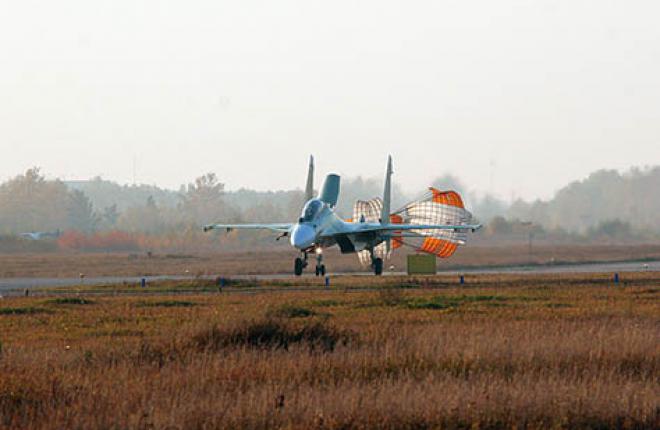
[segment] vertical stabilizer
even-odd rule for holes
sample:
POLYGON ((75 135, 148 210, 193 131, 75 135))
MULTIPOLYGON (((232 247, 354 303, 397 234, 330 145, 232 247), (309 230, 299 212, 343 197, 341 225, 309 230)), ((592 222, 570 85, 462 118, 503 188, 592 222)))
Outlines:
POLYGON ((393 173, 392 164, 392 158, 390 155, 388 159, 387 171, 385 179, 384 193, 383 198, 383 205, 380 219, 382 224, 388 224, 390 221, 391 199, 391 177, 393 173))
POLYGON ((326 178, 320 192, 319 199, 327 204, 332 207, 335 207, 337 204, 340 188, 340 177, 335 174, 329 174, 326 178))
MULTIPOLYGON (((383 205, 380 219, 382 224, 386 224, 390 223, 391 199, 391 177, 393 172, 392 165, 392 159, 391 154, 388 158, 387 171, 385 179, 384 193, 383 198, 383 205)), ((387 238, 385 241, 386 250, 385 251, 387 256, 389 256, 391 249, 391 238, 387 238)))
POLYGON ((312 155, 310 155, 309 164, 308 174, 307 179, 305 195, 305 200, 307 201, 311 200, 314 196, 313 197, 314 189, 314 159, 312 155))

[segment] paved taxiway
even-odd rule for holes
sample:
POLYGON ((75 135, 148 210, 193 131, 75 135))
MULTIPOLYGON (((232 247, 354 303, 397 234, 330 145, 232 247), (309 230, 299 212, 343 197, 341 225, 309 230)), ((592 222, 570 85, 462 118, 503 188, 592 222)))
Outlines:
MULTIPOLYGON (((627 262, 553 265, 535 266, 488 267, 482 268, 468 268, 461 270, 439 271, 438 274, 492 274, 496 273, 517 274, 609 273, 637 271, 660 271, 660 261, 651 261, 649 262, 627 262)), ((113 277, 94 277, 81 279, 77 278, 0 278, 0 293, 7 293, 31 289, 77 286, 85 286, 135 284, 140 283, 142 277, 113 277)), ((279 279, 292 278, 291 274, 272 274, 270 275, 254 275, 226 276, 241 279, 279 279)), ((148 282, 167 280, 190 280, 195 278, 188 276, 172 276, 151 276, 145 277, 148 282)), ((330 274, 335 276, 344 275, 361 275, 368 276, 372 273, 361 272, 351 273, 330 274)), ((384 273, 386 275, 406 275, 402 272, 392 271, 384 273)), ((313 277, 313 273, 304 275, 313 277)))

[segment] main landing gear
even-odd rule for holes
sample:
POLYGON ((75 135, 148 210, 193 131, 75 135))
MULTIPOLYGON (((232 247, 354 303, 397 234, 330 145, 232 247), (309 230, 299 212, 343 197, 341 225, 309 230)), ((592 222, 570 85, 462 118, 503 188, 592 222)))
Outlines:
POLYGON ((372 267, 376 276, 378 276, 382 275, 383 271, 383 262, 382 258, 375 258, 372 263, 372 267))
POLYGON ((383 259, 379 257, 374 258, 373 250, 370 250, 371 258, 372 261, 371 266, 373 270, 375 275, 378 276, 382 275, 383 271, 383 259))
MULTIPOLYGON (((308 265, 308 253, 304 251, 303 255, 303 259, 299 257, 295 259, 294 266, 294 272, 295 276, 301 276, 304 270, 308 265)), ((326 268, 323 262, 323 255, 319 247, 316 251, 316 261, 315 276, 325 276, 326 272, 326 268)))
POLYGON ((295 259, 294 266, 294 272, 295 276, 301 276, 305 267, 307 267, 308 263, 308 257, 307 252, 304 252, 304 259, 299 257, 295 259))

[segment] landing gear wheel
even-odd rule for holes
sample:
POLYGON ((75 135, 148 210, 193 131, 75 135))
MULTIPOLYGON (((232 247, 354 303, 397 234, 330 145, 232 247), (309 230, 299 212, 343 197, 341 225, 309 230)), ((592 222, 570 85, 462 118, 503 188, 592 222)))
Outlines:
POLYGON ((303 271, 304 265, 304 263, 302 259, 300 258, 296 258, 295 261, 294 268, 294 272, 295 276, 301 276, 303 271))
POLYGON ((315 270, 316 276, 325 276, 326 272, 326 270, 325 265, 317 265, 315 270))
POLYGON ((373 260, 373 265, 374 273, 377 277, 378 276, 382 275, 383 269, 383 262, 382 258, 377 258, 373 260))
POLYGON ((325 265, 323 265, 323 257, 322 248, 317 248, 316 251, 316 271, 315 269, 316 276, 325 276, 325 265))

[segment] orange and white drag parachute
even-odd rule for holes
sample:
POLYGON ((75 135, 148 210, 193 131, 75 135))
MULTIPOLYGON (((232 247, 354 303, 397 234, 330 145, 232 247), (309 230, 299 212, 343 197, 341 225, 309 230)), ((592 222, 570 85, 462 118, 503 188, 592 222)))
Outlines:
MULTIPOLYGON (((408 225, 469 225, 472 219, 472 215, 465 207, 460 195, 454 191, 441 191, 431 187, 423 197, 407 204, 390 215, 390 223, 408 225)), ((467 231, 462 229, 414 229, 403 232, 394 232, 391 241, 391 248, 396 249, 405 245, 418 251, 436 255, 441 258, 447 258, 454 254, 458 246, 467 243, 467 231)), ((353 218, 354 222, 379 222, 383 203, 380 197, 366 201, 357 201, 354 205, 353 218)), ((374 248, 374 257, 384 258, 389 257, 387 243, 384 242, 374 248)), ((371 254, 366 250, 358 253, 358 258, 363 265, 368 266, 371 262, 371 254)))

